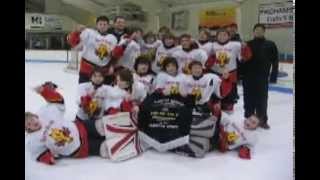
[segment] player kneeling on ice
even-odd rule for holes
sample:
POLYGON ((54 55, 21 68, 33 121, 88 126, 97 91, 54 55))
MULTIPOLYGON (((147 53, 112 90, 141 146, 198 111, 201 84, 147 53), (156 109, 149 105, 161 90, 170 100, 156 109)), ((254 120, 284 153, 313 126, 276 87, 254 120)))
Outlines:
POLYGON ((137 57, 135 61, 134 68, 135 72, 133 73, 134 81, 138 81, 144 84, 147 93, 151 93, 152 89, 153 91, 153 86, 152 86, 154 78, 154 74, 151 69, 151 60, 149 56, 145 54, 137 57))
POLYGON ((214 135, 217 137, 217 129, 216 125, 220 116, 220 103, 219 99, 212 98, 212 95, 219 97, 224 97, 230 92, 232 85, 230 81, 224 79, 222 80, 216 75, 211 73, 203 74, 203 67, 201 62, 197 61, 193 61, 189 64, 189 68, 191 71, 191 75, 186 75, 186 77, 182 84, 181 93, 182 91, 183 96, 187 96, 192 98, 194 103, 192 114, 192 120, 190 132, 190 141, 187 145, 177 148, 175 152, 189 156, 194 157, 204 157, 205 153, 209 151, 211 146, 210 142, 214 135))
POLYGON ((178 68, 179 68, 177 60, 173 57, 166 57, 163 61, 162 66, 162 70, 156 77, 154 82, 155 90, 158 93, 165 95, 175 95, 180 94, 180 86, 183 81, 185 77, 185 75, 181 73, 178 72, 178 68))
POLYGON ((104 80, 102 69, 96 68, 98 69, 94 69, 90 77, 90 82, 81 83, 78 88, 78 98, 77 102, 79 106, 79 108, 77 114, 77 119, 84 121, 91 120, 96 120, 102 117, 105 109, 105 102, 108 97, 112 91, 113 89, 111 86, 103 84, 104 80))
POLYGON ((230 117, 231 116, 223 112, 222 113, 220 125, 219 140, 219 149, 221 152, 225 152, 228 150, 238 149, 238 154, 240 158, 245 159, 251 159, 251 150, 257 139, 256 133, 255 129, 257 128, 259 124, 259 119, 255 116, 257 115, 253 115, 245 119, 243 123, 235 121, 235 120, 230 117))
MULTIPOLYGON (((96 145, 95 139, 88 136, 89 128, 86 124, 79 120, 73 121, 68 121, 64 119, 64 100, 61 94, 56 91, 57 86, 51 82, 47 82, 36 88, 35 91, 41 95, 48 103, 48 104, 41 108, 39 112, 36 114, 28 112, 25 113, 25 129, 28 134, 27 139, 27 148, 30 152, 33 159, 46 164, 55 164, 55 159, 62 157, 84 158, 90 155, 100 155, 104 153, 100 151, 100 144, 96 145)), ((102 148, 103 152, 104 148, 102 148)))
POLYGON ((113 94, 118 94, 121 96, 118 96, 107 101, 106 100, 106 105, 107 113, 105 114, 114 114, 118 112, 131 112, 131 110, 137 113, 138 112, 140 103, 143 101, 147 94, 147 92, 145 86, 141 82, 134 80, 134 77, 132 72, 128 69, 124 68, 119 71, 116 76, 116 80, 115 85, 113 90, 113 94))
POLYGON ((173 53, 178 50, 182 48, 181 47, 176 45, 176 38, 174 34, 170 32, 163 35, 163 39, 160 41, 162 41, 161 46, 160 46, 157 48, 155 58, 153 62, 152 63, 152 70, 157 73, 160 72, 161 68, 162 68, 164 59, 171 56, 172 58, 173 53))

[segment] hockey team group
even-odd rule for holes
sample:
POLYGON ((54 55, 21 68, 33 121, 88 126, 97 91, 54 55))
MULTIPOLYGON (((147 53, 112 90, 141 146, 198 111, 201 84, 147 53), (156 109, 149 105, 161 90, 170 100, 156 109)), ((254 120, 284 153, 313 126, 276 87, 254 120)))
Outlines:
MULTIPOLYGON (((247 114, 240 120, 232 118, 233 108, 238 99, 237 85, 238 79, 237 64, 250 62, 253 56, 252 49, 245 43, 231 40, 229 32, 225 29, 218 29, 214 43, 209 40, 209 33, 205 30, 201 30, 199 40, 194 40, 190 34, 183 34, 177 38, 168 28, 159 34, 147 33, 142 37, 142 30, 134 27, 119 28, 109 27, 109 19, 104 16, 97 17, 96 28, 90 28, 80 25, 68 35, 68 42, 72 48, 81 50, 81 59, 79 73, 79 83, 77 93, 77 102, 78 112, 73 120, 65 120, 64 115, 66 109, 64 97, 59 91, 58 85, 49 80, 34 88, 34 92, 43 97, 46 103, 37 113, 25 112, 25 128, 28 140, 27 149, 34 160, 47 164, 56 164, 60 158, 85 158, 91 156, 98 156, 114 161, 124 161, 141 155, 146 151, 152 149, 161 152, 167 152, 197 158, 201 158, 212 151, 226 152, 230 150, 236 150, 241 159, 251 159, 251 150, 257 139, 256 128, 261 127, 261 116, 254 112, 247 114)), ((124 17, 118 17, 118 26, 124 26, 124 17)))

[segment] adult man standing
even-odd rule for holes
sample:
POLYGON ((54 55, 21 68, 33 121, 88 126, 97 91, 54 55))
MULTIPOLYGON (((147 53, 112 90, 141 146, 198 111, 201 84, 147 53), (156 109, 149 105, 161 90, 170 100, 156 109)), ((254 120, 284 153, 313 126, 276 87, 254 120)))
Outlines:
POLYGON ((266 40, 264 36, 265 32, 265 26, 262 24, 256 24, 253 29, 254 33, 254 38, 246 43, 251 48, 252 52, 252 58, 248 61, 243 64, 243 79, 244 101, 245 117, 247 118, 251 116, 252 114, 256 114, 260 120, 260 127, 265 129, 269 129, 270 127, 267 122, 268 119, 267 112, 268 88, 270 71, 272 65, 272 70, 270 80, 270 82, 276 82, 278 71, 278 51, 274 41, 266 40))
POLYGON ((108 33, 112 34, 116 37, 118 42, 120 42, 121 37, 126 33, 127 33, 126 22, 125 18, 122 16, 116 16, 114 20, 114 22, 113 27, 112 27, 108 29, 108 33))

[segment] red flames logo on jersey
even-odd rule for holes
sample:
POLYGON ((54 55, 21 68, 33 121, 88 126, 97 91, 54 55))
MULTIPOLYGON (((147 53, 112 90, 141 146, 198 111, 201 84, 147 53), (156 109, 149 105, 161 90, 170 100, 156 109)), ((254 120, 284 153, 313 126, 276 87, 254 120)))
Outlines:
POLYGON ((191 94, 192 95, 196 98, 197 101, 201 99, 202 95, 201 90, 199 87, 193 87, 191 94))
POLYGON ((222 67, 223 67, 230 62, 230 58, 226 52, 219 52, 217 56, 217 62, 221 68, 222 67))
POLYGON ((170 94, 172 95, 179 94, 179 88, 178 84, 174 84, 170 86, 170 94))
POLYGON ((158 66, 162 67, 161 66, 163 65, 164 59, 167 57, 165 55, 161 55, 159 59, 158 66))
POLYGON ((187 74, 191 74, 191 70, 189 66, 190 63, 188 63, 192 61, 190 60, 188 60, 185 64, 182 70, 183 72, 183 73, 187 74))
POLYGON ((228 144, 234 144, 234 142, 240 137, 235 133, 237 132, 232 131, 234 132, 229 132, 227 136, 228 144))
POLYGON ((101 43, 95 51, 96 55, 100 58, 101 61, 104 57, 107 57, 109 53, 109 48, 107 44, 103 43, 101 43))
POLYGON ((73 140, 73 139, 70 135, 70 130, 68 128, 64 127, 62 129, 54 128, 52 130, 49 136, 55 141, 55 145, 59 146, 63 146, 67 143, 71 143, 73 140))

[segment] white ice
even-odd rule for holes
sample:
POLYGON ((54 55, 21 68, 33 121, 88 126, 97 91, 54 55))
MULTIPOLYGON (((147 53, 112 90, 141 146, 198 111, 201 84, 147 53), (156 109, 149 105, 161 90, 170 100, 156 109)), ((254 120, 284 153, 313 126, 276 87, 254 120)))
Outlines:
MULTIPOLYGON (((170 153, 160 153, 153 151, 149 151, 136 158, 124 162, 116 163, 97 157, 92 157, 85 159, 63 159, 58 161, 56 165, 52 166, 45 165, 32 161, 27 150, 25 152, 25 180, 32 180, 103 180, 114 179, 125 180, 129 179, 150 180, 167 180, 171 179, 196 180, 286 180, 293 180, 294 143, 293 118, 293 95, 270 91, 268 107, 270 130, 258 129, 259 139, 254 149, 251 160, 243 160, 238 157, 236 152, 228 152, 224 154, 217 152, 208 153, 204 159, 196 159, 182 156, 170 153)), ((43 99, 31 90, 31 88, 46 81, 53 81, 58 85, 65 98, 67 110, 65 118, 73 121, 76 110, 75 100, 78 76, 74 74, 67 73, 63 71, 65 64, 45 63, 25 63, 25 110, 35 112, 45 103, 43 99)), ((236 106, 234 117, 242 121, 243 113, 242 97, 236 106)))

